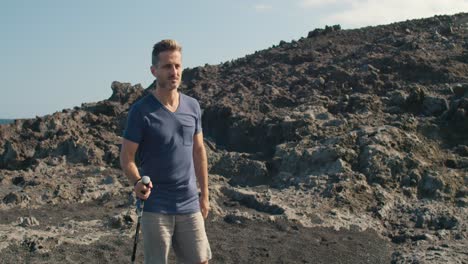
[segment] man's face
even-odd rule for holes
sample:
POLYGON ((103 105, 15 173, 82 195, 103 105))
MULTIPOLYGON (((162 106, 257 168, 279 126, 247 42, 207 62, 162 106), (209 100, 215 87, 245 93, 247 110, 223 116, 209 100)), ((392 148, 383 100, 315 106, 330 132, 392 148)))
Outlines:
POLYGON ((151 71, 153 75, 157 78, 157 83, 160 88, 170 90, 177 89, 181 83, 182 71, 182 62, 181 53, 178 51, 164 51, 159 54, 159 61, 157 65, 151 66, 151 71))

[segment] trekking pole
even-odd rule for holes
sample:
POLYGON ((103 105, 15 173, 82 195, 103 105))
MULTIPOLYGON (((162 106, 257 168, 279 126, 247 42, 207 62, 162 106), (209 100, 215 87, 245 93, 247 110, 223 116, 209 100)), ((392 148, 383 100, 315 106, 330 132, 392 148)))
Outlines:
MULTIPOLYGON (((140 208, 137 208, 137 215, 138 217, 136 231, 134 240, 134 244, 133 251, 131 259, 132 263, 134 263, 136 255, 137 246, 139 237, 139 234, 141 219, 144 207, 144 200, 140 200, 140 208)), ((141 180, 144 185, 148 185, 150 182, 150 178, 147 176, 143 176, 141 180)))

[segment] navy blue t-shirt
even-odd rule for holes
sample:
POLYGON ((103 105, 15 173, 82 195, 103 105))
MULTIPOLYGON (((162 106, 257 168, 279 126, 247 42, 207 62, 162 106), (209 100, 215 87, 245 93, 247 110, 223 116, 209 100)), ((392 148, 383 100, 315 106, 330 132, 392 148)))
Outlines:
POLYGON ((128 115, 127 126, 123 138, 139 144, 137 152, 139 163, 140 176, 148 175, 153 183, 153 189, 148 199, 145 203, 144 211, 168 214, 186 214, 200 211, 195 173, 193 161, 193 136, 201 131, 201 113, 199 103, 193 98, 179 92, 179 106, 175 112, 171 112, 156 99, 154 95, 150 94, 137 101, 131 108, 128 115))

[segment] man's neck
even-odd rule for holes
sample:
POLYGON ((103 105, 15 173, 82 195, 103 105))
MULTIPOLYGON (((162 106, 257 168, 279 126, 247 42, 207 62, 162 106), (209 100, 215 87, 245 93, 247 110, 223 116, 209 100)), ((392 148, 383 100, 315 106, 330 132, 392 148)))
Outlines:
POLYGON ((166 90, 159 87, 156 87, 155 91, 153 93, 154 96, 165 106, 171 109, 175 109, 178 107, 179 101, 179 94, 177 89, 166 90))

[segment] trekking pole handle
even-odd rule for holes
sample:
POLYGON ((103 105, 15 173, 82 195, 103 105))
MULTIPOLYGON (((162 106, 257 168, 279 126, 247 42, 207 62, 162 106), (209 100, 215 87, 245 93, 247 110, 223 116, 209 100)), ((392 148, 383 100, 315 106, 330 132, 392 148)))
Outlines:
POLYGON ((148 176, 143 176, 141 180, 141 181, 144 185, 148 185, 150 182, 150 177, 148 176))

